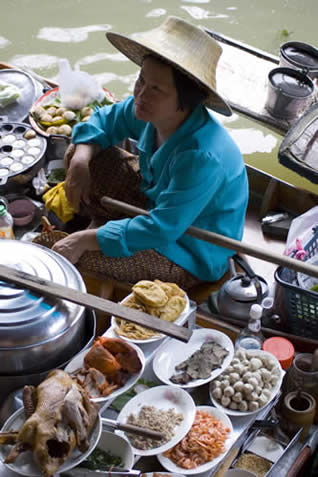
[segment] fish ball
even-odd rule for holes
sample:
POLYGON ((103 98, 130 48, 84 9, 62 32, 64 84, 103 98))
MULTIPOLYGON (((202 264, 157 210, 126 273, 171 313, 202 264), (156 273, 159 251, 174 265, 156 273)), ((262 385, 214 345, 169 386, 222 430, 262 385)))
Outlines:
POLYGON ((220 387, 216 387, 214 390, 213 388, 212 395, 215 399, 220 400, 222 396, 222 391, 220 387))
POLYGON ((247 401, 243 400, 239 403, 239 409, 241 412, 245 412, 248 411, 248 405, 247 401))
POLYGON ((231 384, 232 384, 239 380, 240 379, 240 375, 236 372, 232 372, 234 373, 230 373, 229 378, 231 384))
POLYGON ((232 386, 227 386, 224 390, 223 392, 224 396, 232 396, 236 393, 235 392, 232 386))
POLYGON ((259 408, 259 403, 256 401, 250 401, 248 405, 249 410, 252 411, 257 411, 259 408))
POLYGON ((231 402, 231 398, 227 396, 222 396, 221 400, 221 404, 225 407, 228 407, 229 406, 231 402))
POLYGON ((253 372, 254 371, 262 367, 263 365, 262 361, 258 358, 252 358, 250 361, 250 368, 253 372))
POLYGON ((230 404, 229 408, 233 410, 237 410, 238 409, 238 405, 237 403, 232 401, 230 404))
POLYGON ((233 395, 232 400, 238 403, 242 401, 243 396, 241 392, 237 392, 233 395))
POLYGON ((233 384, 233 387, 236 392, 239 391, 241 392, 243 389, 244 383, 241 381, 237 381, 237 382, 233 384))

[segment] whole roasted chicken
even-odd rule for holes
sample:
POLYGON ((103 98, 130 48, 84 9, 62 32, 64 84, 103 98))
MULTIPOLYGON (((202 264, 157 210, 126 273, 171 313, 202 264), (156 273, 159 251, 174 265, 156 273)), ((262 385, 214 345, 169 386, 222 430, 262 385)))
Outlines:
POLYGON ((76 447, 83 452, 89 447, 89 435, 95 424, 98 414, 98 408, 96 404, 91 402, 86 391, 65 372, 61 370, 53 370, 45 380, 36 387, 32 386, 25 386, 23 392, 23 398, 26 420, 18 432, 0 433, 0 444, 14 444, 4 463, 13 463, 18 455, 27 450, 32 450, 35 461, 37 462, 44 477, 50 477, 57 471, 63 463, 67 461, 76 447))

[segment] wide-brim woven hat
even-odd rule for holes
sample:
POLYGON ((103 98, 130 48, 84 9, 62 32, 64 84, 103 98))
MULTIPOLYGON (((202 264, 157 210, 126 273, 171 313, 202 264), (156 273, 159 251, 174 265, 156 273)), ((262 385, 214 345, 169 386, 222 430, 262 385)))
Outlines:
POLYGON ((159 27, 145 32, 135 34, 129 37, 113 32, 106 33, 107 39, 122 53, 139 66, 141 66, 145 56, 152 54, 157 55, 186 74, 196 82, 209 91, 209 95, 205 102, 206 106, 224 115, 229 116, 232 114, 231 108, 217 91, 216 86, 216 67, 222 52, 221 46, 207 33, 203 30, 175 16, 169 16, 159 27))

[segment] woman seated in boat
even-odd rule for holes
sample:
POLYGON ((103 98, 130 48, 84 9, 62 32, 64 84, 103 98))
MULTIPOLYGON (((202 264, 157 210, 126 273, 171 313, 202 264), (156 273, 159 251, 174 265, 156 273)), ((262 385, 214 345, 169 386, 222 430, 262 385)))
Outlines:
POLYGON ((82 269, 99 273, 116 280, 133 283, 143 279, 175 282, 185 290, 203 281, 218 281, 227 270, 227 258, 235 252, 185 234, 188 228, 194 226, 221 234, 238 240, 242 239, 248 195, 248 183, 244 162, 238 147, 210 110, 229 116, 232 110, 216 90, 216 65, 222 50, 218 43, 204 31, 176 17, 168 17, 164 23, 156 29, 137 35, 132 39, 116 33, 107 33, 108 40, 126 56, 141 67, 132 96, 123 101, 97 110, 87 122, 78 124, 74 129, 71 146, 66 154, 70 159, 65 186, 66 196, 78 212, 84 203, 93 217, 104 215, 103 224, 75 232, 55 244, 54 249, 82 269), (150 214, 128 218, 118 212, 101 210, 100 198, 105 195, 147 209, 150 214), (128 137, 137 141, 138 156, 134 156, 115 146, 128 137))

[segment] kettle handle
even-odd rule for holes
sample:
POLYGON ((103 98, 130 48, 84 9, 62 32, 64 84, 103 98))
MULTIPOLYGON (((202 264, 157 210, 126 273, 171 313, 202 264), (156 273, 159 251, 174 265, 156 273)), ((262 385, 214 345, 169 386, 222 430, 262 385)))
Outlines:
POLYGON ((252 280, 254 284, 256 290, 257 296, 257 303, 260 304, 262 300, 262 289, 259 278, 252 269, 249 265, 244 258, 237 254, 236 254, 231 257, 245 272, 252 280))
POLYGON ((237 254, 236 254, 231 257, 236 263, 236 264, 240 266, 250 278, 253 278, 258 277, 244 258, 237 254))

